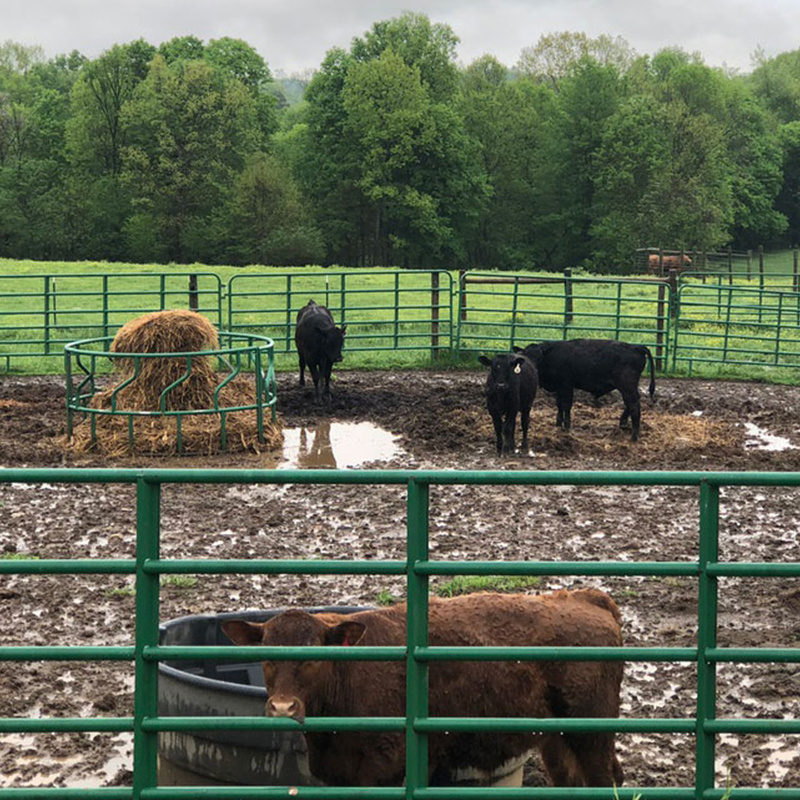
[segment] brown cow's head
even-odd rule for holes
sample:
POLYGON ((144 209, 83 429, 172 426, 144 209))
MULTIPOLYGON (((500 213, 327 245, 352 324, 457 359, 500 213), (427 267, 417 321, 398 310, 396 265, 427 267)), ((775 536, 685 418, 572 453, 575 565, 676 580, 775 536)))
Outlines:
MULTIPOLYGON (((262 624, 233 619, 222 624, 223 632, 237 645, 301 646, 356 645, 363 637, 366 626, 343 615, 329 614, 319 616, 300 610, 290 610, 276 616, 262 624)), ((268 661, 262 664, 268 698, 265 709, 266 717, 287 717, 303 722, 309 709, 314 712, 334 690, 334 661, 268 661)))

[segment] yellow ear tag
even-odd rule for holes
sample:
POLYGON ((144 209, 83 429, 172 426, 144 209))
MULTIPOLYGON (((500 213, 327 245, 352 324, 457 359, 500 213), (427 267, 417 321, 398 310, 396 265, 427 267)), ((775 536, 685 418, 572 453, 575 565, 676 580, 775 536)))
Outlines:
POLYGON ((514 369, 515 374, 520 374, 521 372, 521 366, 518 364, 517 364, 514 369))

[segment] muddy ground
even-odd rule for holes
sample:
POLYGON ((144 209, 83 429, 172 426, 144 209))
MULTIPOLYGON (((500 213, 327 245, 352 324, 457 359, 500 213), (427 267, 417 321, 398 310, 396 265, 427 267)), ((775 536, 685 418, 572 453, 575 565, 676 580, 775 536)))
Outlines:
MULTIPOLYGON (((532 452, 498 461, 482 395, 481 372, 340 372, 336 377, 333 402, 327 409, 316 406, 309 391, 296 387, 296 375, 279 375, 279 411, 285 427, 301 430, 298 464, 310 467, 323 451, 336 460, 335 424, 369 422, 395 435, 398 449, 370 462, 370 439, 349 438, 363 458, 336 463, 403 468, 800 470, 800 389, 756 384, 659 380, 656 405, 643 401, 642 441, 633 444, 616 426, 622 403, 614 394, 598 407, 581 397, 573 410, 573 433, 556 431, 553 399, 540 395, 533 415, 532 452)), ((431 544, 433 556, 446 559, 681 560, 698 557, 698 492, 692 488, 450 487, 431 491, 431 544)), ((178 557, 393 559, 404 557, 405 493, 401 487, 265 486, 185 486, 165 486, 162 505, 163 556, 178 557)), ((45 558, 131 558, 134 554, 134 494, 129 486, 0 484, 0 556, 22 554, 45 558)), ((131 579, 122 576, 0 577, 0 644, 133 644, 134 605, 131 579)), ((62 442, 65 424, 63 378, 0 376, 0 466, 274 466, 283 457, 272 454, 160 459, 65 455, 62 442)), ((401 579, 372 577, 213 576, 164 582, 161 617, 293 605, 368 604, 404 594, 401 579)), ((131 716, 133 673, 126 664, 0 663, 0 716, 131 716)), ((98 786, 130 782, 131 737, 108 734, 0 735, 0 786, 98 786)), ((623 609, 626 643, 637 646, 693 646, 696 641, 696 583, 690 578, 544 578, 541 587, 596 585, 610 591, 623 609)), ((721 506, 721 558, 736 561, 800 561, 797 489, 724 489, 721 506)), ((800 647, 800 584, 792 579, 721 580, 719 645, 800 647)), ((794 719, 800 698, 800 674, 795 665, 720 666, 718 716, 794 719)), ((800 786, 800 750, 795 736, 720 736, 717 767, 719 783, 767 787, 800 786)), ((690 664, 628 664, 623 690, 623 717, 692 717, 696 673, 690 664)), ((692 785, 694 778, 692 737, 626 734, 618 739, 627 784, 645 786, 692 785)), ((542 781, 535 762, 525 773, 528 785, 542 781)))

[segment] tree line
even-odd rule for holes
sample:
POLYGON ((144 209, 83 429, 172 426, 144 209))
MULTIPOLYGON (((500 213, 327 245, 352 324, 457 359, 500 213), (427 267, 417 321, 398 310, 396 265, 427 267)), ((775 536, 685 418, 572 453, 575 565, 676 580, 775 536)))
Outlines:
POLYGON ((747 248, 759 243, 790 246, 800 241, 800 49, 769 59, 756 52, 752 73, 741 74, 707 66, 699 55, 672 48, 640 56, 620 37, 552 33, 524 50, 512 69, 488 54, 465 67, 456 62, 456 33, 421 14, 407 13, 375 24, 346 49, 331 49, 299 99, 274 79, 264 58, 243 40, 224 37, 206 42, 189 35, 156 46, 143 40, 113 46, 91 61, 76 51, 47 60, 39 47, 7 42, 0 44, 0 256, 15 258, 228 264, 507 268, 586 266, 608 270, 630 265, 636 247, 651 245, 688 249, 747 248))

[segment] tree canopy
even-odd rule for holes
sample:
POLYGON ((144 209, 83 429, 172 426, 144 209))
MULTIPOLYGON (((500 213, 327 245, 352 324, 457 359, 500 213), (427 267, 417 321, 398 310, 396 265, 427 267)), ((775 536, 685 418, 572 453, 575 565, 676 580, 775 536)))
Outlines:
POLYGON ((466 66, 457 62, 457 32, 420 14, 411 12, 376 22, 346 49, 333 48, 313 75, 276 78, 266 59, 244 40, 224 36, 206 42, 190 34, 155 45, 144 40, 113 44, 97 58, 88 59, 76 51, 47 60, 41 47, 8 41, 0 43, 0 257, 227 263, 322 264, 497 268, 589 266, 615 270, 631 266, 636 248, 651 245, 704 249, 796 244, 800 239, 800 49, 769 59, 757 52, 752 73, 742 76, 707 66, 699 54, 672 48, 640 55, 621 37, 564 31, 547 34, 523 51, 512 69, 489 54, 466 66))

